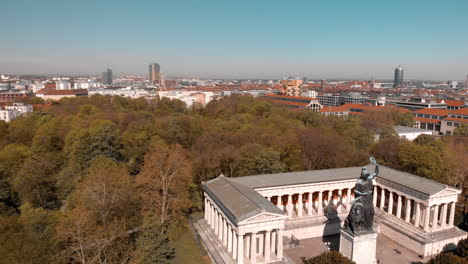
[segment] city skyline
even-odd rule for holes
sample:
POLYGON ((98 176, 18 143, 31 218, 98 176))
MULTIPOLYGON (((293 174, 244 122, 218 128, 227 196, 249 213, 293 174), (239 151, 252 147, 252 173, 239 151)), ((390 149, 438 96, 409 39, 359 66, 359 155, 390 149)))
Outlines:
POLYGON ((148 64, 156 61, 163 66, 164 76, 190 76, 204 78, 277 79, 283 76, 305 76, 312 79, 393 79, 393 69, 400 64, 405 70, 405 80, 463 80, 468 71, 468 34, 465 29, 468 24, 464 12, 468 7, 468 3, 460 1, 424 1, 377 3, 371 1, 322 3, 298 2, 294 4, 272 1, 220 3, 211 1, 176 1, 172 2, 138 1, 129 5, 119 1, 103 2, 82 1, 77 3, 22 1, 4 3, 6 27, 2 28, 4 36, 9 36, 0 45, 0 50, 5 51, 0 60, 0 74, 97 74, 106 68, 113 68, 115 75, 128 74, 147 75, 148 64), (70 10, 75 15, 69 16, 70 10))

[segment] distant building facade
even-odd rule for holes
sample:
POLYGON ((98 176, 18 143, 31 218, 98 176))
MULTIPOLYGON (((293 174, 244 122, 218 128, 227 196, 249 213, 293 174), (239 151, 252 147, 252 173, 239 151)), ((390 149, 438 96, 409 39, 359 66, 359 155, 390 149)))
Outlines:
POLYGON ((113 80, 112 69, 108 69, 102 73, 102 80, 103 84, 107 85, 111 85, 113 82, 113 80))
POLYGON ((395 69, 394 74, 394 83, 393 87, 395 88, 397 87, 401 87, 403 83, 404 71, 400 64, 399 67, 395 69))
POLYGON ((151 84, 156 85, 161 85, 162 83, 161 76, 160 65, 157 63, 153 63, 149 65, 149 79, 151 84))
POLYGON ((28 113, 33 112, 33 108, 32 105, 21 103, 13 103, 13 105, 7 106, 6 105, 4 110, 0 108, 0 120, 4 121, 8 123, 20 116, 24 115, 28 113))

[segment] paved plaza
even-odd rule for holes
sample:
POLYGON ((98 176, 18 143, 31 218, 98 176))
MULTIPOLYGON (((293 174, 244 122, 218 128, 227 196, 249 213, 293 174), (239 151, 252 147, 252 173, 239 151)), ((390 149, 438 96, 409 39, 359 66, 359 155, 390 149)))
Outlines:
MULTIPOLYGON (((414 252, 409 250, 403 246, 390 239, 384 235, 379 234, 377 240, 377 259, 379 260, 379 264, 392 264, 396 263, 401 264, 420 264, 424 263, 429 259, 422 259, 414 252)), ((302 256, 309 258, 320 255, 327 250, 326 242, 331 250, 338 250, 340 237, 339 234, 325 237, 300 240, 299 245, 293 246, 293 248, 284 249, 285 254, 293 261, 296 263, 302 263, 300 259, 302 256)))

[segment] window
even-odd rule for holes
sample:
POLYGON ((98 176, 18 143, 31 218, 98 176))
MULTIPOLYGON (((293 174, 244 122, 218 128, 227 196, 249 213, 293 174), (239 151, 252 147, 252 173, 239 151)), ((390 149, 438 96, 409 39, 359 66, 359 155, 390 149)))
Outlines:
POLYGON ((447 126, 452 126, 452 122, 447 122, 447 126))
POLYGON ((457 127, 459 127, 459 123, 454 122, 454 126, 457 127))
POLYGON ((425 118, 430 118, 430 115, 425 114, 424 117, 425 118))

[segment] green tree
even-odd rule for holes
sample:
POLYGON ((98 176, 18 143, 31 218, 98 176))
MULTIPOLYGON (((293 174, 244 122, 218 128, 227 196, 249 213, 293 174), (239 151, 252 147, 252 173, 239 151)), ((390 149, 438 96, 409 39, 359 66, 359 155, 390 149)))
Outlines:
POLYGON ((9 144, 0 151, 0 215, 5 214, 11 214, 17 212, 20 205, 20 201, 19 196, 14 190, 12 186, 12 182, 14 178, 15 173, 20 169, 23 163, 28 157, 32 155, 31 150, 27 146, 16 144, 9 144))
POLYGON ((311 258, 306 260, 303 256, 301 259, 303 263, 304 264, 355 264, 355 262, 354 262, 337 251, 327 251, 322 254, 316 257, 311 258))
POLYGON ((158 220, 158 217, 153 214, 149 213, 144 216, 144 224, 142 230, 139 234, 136 243, 135 259, 133 263, 146 264, 169 264, 175 256, 175 248, 171 244, 168 233, 167 227, 158 220))
POLYGON ((457 244, 457 248, 455 252, 458 256, 466 259, 467 257, 468 259, 468 238, 467 238, 460 240, 457 244))
POLYGON ((440 151, 435 150, 429 146, 416 144, 411 142, 402 142, 399 147, 398 159, 402 169, 410 173, 443 183, 447 183, 448 180, 446 172, 447 170, 447 165, 445 161, 440 154, 440 151))
POLYGON ((57 220, 56 213, 39 208, 35 209, 28 202, 20 207, 21 215, 17 216, 0 217, 0 257, 0 264, 23 263, 53 263, 57 252, 57 243, 55 239, 55 225, 57 220))
POLYGON ((241 154, 242 158, 236 161, 236 176, 241 176, 261 174, 267 174, 283 172, 286 170, 286 165, 282 162, 280 157, 280 153, 270 148, 264 148, 260 145, 256 144, 244 146, 241 150, 241 154))
POLYGON ((454 134, 454 135, 463 136, 468 136, 468 124, 464 123, 461 123, 459 127, 455 129, 454 134))
POLYGON ((464 259, 457 256, 451 253, 441 253, 430 259, 426 264, 462 264, 466 263, 464 259))

